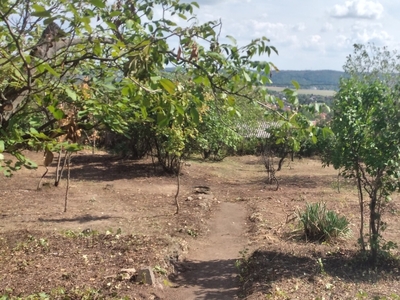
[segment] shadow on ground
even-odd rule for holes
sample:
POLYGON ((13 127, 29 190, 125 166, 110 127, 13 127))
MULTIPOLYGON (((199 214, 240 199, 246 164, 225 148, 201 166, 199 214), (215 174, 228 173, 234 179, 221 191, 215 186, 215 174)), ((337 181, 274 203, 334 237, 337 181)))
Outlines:
MULTIPOLYGON (((165 174, 160 167, 154 165, 151 161, 147 162, 127 159, 119 159, 116 157, 109 155, 80 155, 76 157, 72 156, 71 163, 72 167, 70 171, 70 176, 76 180, 99 181, 111 181, 121 179, 132 179, 144 177, 165 176, 165 174)), ((56 166, 55 162, 52 167, 56 166)), ((64 177, 66 174, 64 169, 64 177)))
POLYGON ((196 299, 203 299, 207 300, 216 299, 234 299, 237 293, 237 288, 239 284, 237 270, 235 267, 236 259, 228 259, 226 260, 196 261, 186 261, 175 265, 175 274, 171 275, 169 279, 174 285, 178 285, 180 289, 188 289, 191 287, 197 287, 194 292, 196 299))
POLYGON ((368 263, 361 257, 359 252, 353 251, 349 251, 346 253, 334 253, 330 255, 321 257, 309 255, 294 255, 287 253, 282 253, 277 251, 257 250, 252 254, 248 260, 242 262, 241 267, 244 285, 242 287, 243 293, 248 295, 257 292, 265 294, 272 292, 272 283, 285 279, 296 278, 303 279, 310 282, 316 281, 318 276, 325 275, 340 279, 345 282, 360 283, 373 283, 390 278, 398 278, 400 274, 399 269, 400 265, 399 261, 395 259, 387 260, 378 265, 375 269, 370 267, 368 263))
POLYGON ((64 223, 65 222, 74 222, 85 223, 93 221, 105 220, 107 219, 114 218, 112 217, 107 215, 97 216, 93 216, 89 214, 86 214, 84 215, 72 218, 48 218, 50 219, 42 218, 38 218, 39 221, 44 222, 64 223))

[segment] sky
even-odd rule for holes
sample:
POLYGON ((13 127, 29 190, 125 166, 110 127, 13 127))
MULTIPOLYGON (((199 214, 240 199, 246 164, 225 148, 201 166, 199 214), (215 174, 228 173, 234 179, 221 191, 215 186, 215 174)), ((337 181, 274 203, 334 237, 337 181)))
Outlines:
MULTIPOLYGON (((223 24, 221 37, 228 35, 234 36, 239 45, 245 45, 253 39, 264 36, 270 39, 270 45, 277 47, 279 55, 264 56, 257 59, 271 62, 281 70, 335 70, 342 71, 347 56, 353 52, 353 44, 358 43, 366 44, 371 42, 380 47, 386 46, 391 50, 400 49, 400 0, 279 0, 196 0, 201 8, 194 10, 199 22, 203 22, 221 19, 223 24)), ((187 0, 183 2, 191 2, 187 0)))

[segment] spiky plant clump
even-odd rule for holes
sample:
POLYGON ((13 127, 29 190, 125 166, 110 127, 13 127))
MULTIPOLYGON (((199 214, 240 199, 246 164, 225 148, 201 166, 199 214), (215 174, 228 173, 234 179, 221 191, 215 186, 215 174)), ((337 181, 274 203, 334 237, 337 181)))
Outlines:
POLYGON ((325 203, 314 203, 310 204, 307 204, 304 212, 299 212, 298 214, 300 223, 303 227, 305 236, 307 240, 318 241, 326 241, 330 240, 346 235, 349 231, 349 222, 345 216, 339 216, 336 212, 327 209, 325 203))

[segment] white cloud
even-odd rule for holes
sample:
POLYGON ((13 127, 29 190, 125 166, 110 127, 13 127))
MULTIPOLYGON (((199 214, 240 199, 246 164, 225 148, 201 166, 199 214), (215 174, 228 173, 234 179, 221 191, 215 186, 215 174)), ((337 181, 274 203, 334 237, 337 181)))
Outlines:
POLYGON ((324 32, 328 32, 333 30, 333 24, 332 24, 328 22, 326 22, 322 27, 321 31, 324 32))
MULTIPOLYGON (((265 36, 271 40, 269 44, 275 46, 279 50, 279 55, 264 56, 256 59, 271 61, 282 69, 341 69, 347 55, 353 52, 353 43, 366 43, 371 42, 379 46, 387 45, 391 49, 400 49, 400 42, 395 38, 398 34, 397 30, 400 26, 400 1, 390 0, 333 0, 327 1, 303 0, 302 5, 298 6, 298 0, 288 0, 284 3, 277 1, 253 0, 196 0, 200 5, 200 9, 194 9, 200 24, 212 20, 221 20, 223 24, 220 35, 221 43, 229 42, 224 36, 231 35, 236 38, 238 45, 246 45, 253 39, 265 36)), ((178 20, 180 26, 190 26, 194 21, 186 22, 182 20, 178 20)), ((194 0, 180 0, 189 3, 194 0)))
POLYGON ((382 24, 376 23, 372 24, 359 22, 352 25, 348 31, 341 30, 337 36, 335 36, 334 40, 333 49, 347 49, 351 48, 353 44, 359 43, 364 44, 369 43, 373 43, 379 46, 384 46, 391 45, 394 39, 385 29, 384 31, 382 24))
POLYGON ((382 29, 382 24, 355 24, 352 29, 353 33, 353 41, 356 43, 360 43, 365 44, 371 42, 375 43, 379 46, 387 45, 392 39, 390 35, 386 31, 382 29))
POLYGON ((351 42, 351 41, 346 35, 340 34, 335 37, 335 41, 333 47, 333 49, 346 49, 350 47, 352 43, 351 42))
POLYGON ((305 24, 302 22, 300 23, 299 23, 294 26, 293 25, 293 29, 296 31, 299 31, 300 32, 305 30, 306 28, 305 24))
POLYGON ((339 18, 354 18, 375 19, 379 19, 384 11, 383 5, 380 3, 375 1, 361 0, 350 0, 341 5, 336 5, 331 9, 330 14, 332 17, 339 18))
POLYGON ((253 37, 263 36, 267 36, 270 39, 276 40, 282 37, 282 35, 286 32, 287 28, 287 26, 282 23, 277 22, 279 23, 262 22, 255 20, 251 20, 250 23, 250 28, 248 30, 253 33, 253 37))

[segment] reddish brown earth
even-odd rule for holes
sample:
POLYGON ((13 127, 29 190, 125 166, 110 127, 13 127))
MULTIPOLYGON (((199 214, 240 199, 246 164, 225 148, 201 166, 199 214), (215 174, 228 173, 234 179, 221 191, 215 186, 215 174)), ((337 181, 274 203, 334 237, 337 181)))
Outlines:
MULTIPOLYGON (((43 165, 37 170, 22 170, 9 179, 0 179, 0 293, 22 298, 43 292, 51 299, 221 299, 297 299, 398 299, 395 295, 400 293, 398 261, 393 260, 372 270, 355 258, 359 220, 357 193, 353 185, 342 181, 341 192, 337 192, 337 172, 330 168, 322 168, 318 160, 299 160, 286 164, 279 174, 280 190, 272 191, 265 184, 265 173, 260 158, 254 156, 232 157, 218 163, 193 160, 183 170, 180 195, 181 211, 175 216, 174 196, 176 192, 176 178, 165 175, 151 164, 151 159, 136 161, 120 160, 103 153, 81 153, 73 158, 67 212, 63 213, 66 179, 57 188, 53 186, 54 165, 46 177, 42 189, 37 192, 36 187, 44 170, 43 165), (328 207, 346 216, 351 222, 352 236, 330 244, 306 243, 300 239, 297 224, 293 218, 299 209, 304 209, 305 202, 325 201, 328 207), (157 282, 152 286, 125 279, 120 270, 124 268, 140 269, 147 266, 154 269, 157 282), (202 193, 198 186, 206 186, 210 189, 206 194, 202 193)), ((397 198, 396 194, 384 217, 389 225, 383 236, 387 241, 400 242, 397 198)), ((37 161, 41 161, 41 154, 27 153, 37 161)), ((392 251, 392 257, 397 258, 397 251, 392 251)))

